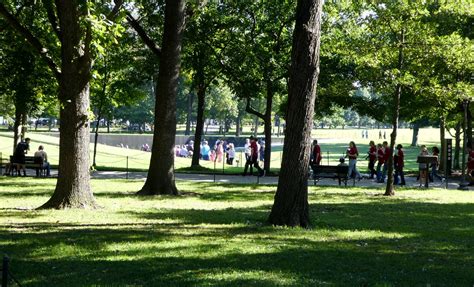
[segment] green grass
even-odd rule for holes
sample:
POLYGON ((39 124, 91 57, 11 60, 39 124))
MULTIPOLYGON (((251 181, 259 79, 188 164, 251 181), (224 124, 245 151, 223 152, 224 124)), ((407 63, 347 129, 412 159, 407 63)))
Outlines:
MULTIPOLYGON (((334 165, 338 163, 339 157, 345 153, 349 141, 354 139, 357 144, 360 154, 358 166, 361 171, 366 172, 368 161, 364 159, 367 151, 369 140, 372 139, 377 143, 382 141, 378 139, 378 130, 369 130, 369 139, 361 139, 361 130, 355 129, 318 129, 313 131, 313 136, 326 142, 321 143, 321 147, 323 154, 322 164, 330 164, 334 165)), ((128 149, 98 144, 98 149, 96 162, 99 170, 126 170, 127 168, 132 171, 147 171, 150 159, 150 153, 137 150, 128 149)), ((32 132, 27 135, 32 139, 31 148, 31 154, 35 151, 40 144, 44 145, 52 165, 57 165, 59 154, 59 138, 42 133, 34 133, 32 132)), ((221 162, 202 161, 200 163, 203 169, 197 172, 210 172, 216 171, 231 174, 241 173, 245 162, 245 157, 241 152, 237 152, 234 166, 225 165, 221 162)), ((410 147, 412 130, 408 129, 400 129, 399 132, 398 142, 403 144, 405 148, 406 158, 406 164, 405 171, 409 172, 417 170, 416 158, 419 151, 417 147, 410 147)), ((439 129, 421 129, 419 137, 420 144, 426 144, 430 147, 434 145, 440 146, 439 141, 439 129)), ((0 132, 0 152, 3 158, 7 159, 12 152, 12 132, 0 132)), ((181 158, 177 157, 175 161, 175 169, 180 172, 196 172, 195 170, 190 169, 191 162, 191 158, 181 158)), ((277 173, 281 165, 282 147, 273 147, 271 162, 272 169, 277 173)), ((91 154, 90 158, 92 159, 93 144, 90 145, 91 154)), ((387 137, 389 132, 387 129, 387 137)))
POLYGON ((42 204, 49 198, 54 186, 54 179, 29 179, 1 177, 0 182, 0 251, 11 256, 11 270, 24 286, 280 286, 472 286, 474 282, 474 197, 473 193, 450 190, 415 190, 397 189, 397 197, 382 197, 382 190, 353 188, 346 189, 311 187, 309 197, 312 226, 310 230, 285 228, 268 226, 265 222, 272 204, 275 187, 202 183, 178 182, 179 190, 189 192, 185 197, 138 197, 134 195, 144 182, 119 180, 93 180, 92 185, 97 199, 102 208, 98 210, 29 210, 42 204))

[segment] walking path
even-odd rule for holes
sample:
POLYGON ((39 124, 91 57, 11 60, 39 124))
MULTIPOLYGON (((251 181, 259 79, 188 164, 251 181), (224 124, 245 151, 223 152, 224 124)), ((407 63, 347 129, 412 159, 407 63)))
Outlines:
MULTIPOLYGON (((176 180, 181 180, 203 182, 216 182, 223 183, 246 184, 257 184, 276 185, 278 182, 278 177, 274 176, 266 176, 260 178, 256 176, 227 175, 217 174, 215 176, 212 174, 193 174, 175 173, 176 180)), ((92 178, 113 179, 123 179, 127 178, 127 173, 118 171, 98 171, 93 174, 92 178)), ((384 187, 385 185, 370 179, 363 179, 359 181, 355 181, 355 187, 370 187, 374 188, 379 187, 384 187)), ((147 172, 128 172, 128 179, 142 180, 146 180, 147 172)), ((419 183, 415 177, 405 177, 406 181, 406 187, 411 188, 419 188, 419 183)), ((338 181, 331 179, 321 179, 316 185, 331 186, 338 186, 338 181)), ((446 188, 446 183, 437 180, 434 182, 429 182, 429 188, 446 188)), ((457 189, 459 186, 459 181, 448 181, 448 189, 457 189)), ((314 184, 313 180, 309 180, 308 183, 310 186, 314 184)), ((347 186, 352 186, 353 182, 351 179, 347 186)), ((469 190, 474 190, 474 187, 470 186, 469 190)))

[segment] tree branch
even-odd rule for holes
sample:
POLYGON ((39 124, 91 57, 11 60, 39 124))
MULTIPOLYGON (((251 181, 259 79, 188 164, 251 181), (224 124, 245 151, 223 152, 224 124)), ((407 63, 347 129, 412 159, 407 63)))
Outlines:
POLYGON ((116 17, 120 11, 120 8, 121 10, 123 4, 123 0, 114 0, 115 5, 111 12, 107 15, 107 19, 113 21, 116 17))
POLYGON ((246 105, 246 109, 245 109, 247 113, 252 114, 262 119, 264 119, 265 118, 263 114, 257 111, 250 106, 250 98, 245 99, 247 100, 246 105))
POLYGON ((52 0, 43 0, 44 6, 46 10, 49 21, 51 24, 53 30, 58 38, 59 39, 61 39, 61 34, 58 23, 57 17, 54 11, 52 0))
POLYGON ((48 51, 41 43, 27 28, 23 27, 16 17, 11 14, 8 11, 2 3, 0 3, 0 15, 6 20, 8 24, 22 36, 26 39, 29 44, 38 52, 40 56, 47 64, 56 78, 59 80, 61 74, 60 70, 51 57, 48 53, 48 51))
POLYGON ((128 22, 137 33, 144 42, 149 49, 157 56, 160 57, 161 55, 161 48, 155 44, 155 42, 148 36, 146 32, 137 20, 127 11, 126 13, 126 17, 128 22))

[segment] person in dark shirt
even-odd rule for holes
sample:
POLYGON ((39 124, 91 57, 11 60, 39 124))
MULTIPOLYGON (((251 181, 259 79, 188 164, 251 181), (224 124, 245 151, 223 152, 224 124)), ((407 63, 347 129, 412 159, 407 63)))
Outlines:
POLYGON ((403 169, 404 165, 404 155, 403 148, 401 144, 398 144, 397 147, 398 152, 397 152, 396 156, 396 160, 394 155, 394 162, 396 161, 396 165, 394 183, 395 185, 399 183, 399 176, 400 178, 400 185, 405 185, 406 183, 405 181, 403 169))
POLYGON ((19 143, 18 144, 15 149, 13 156, 14 163, 17 165, 17 171, 19 175, 22 169, 23 171, 23 176, 26 176, 25 161, 25 153, 26 155, 29 149, 30 138, 26 138, 25 140, 19 143))

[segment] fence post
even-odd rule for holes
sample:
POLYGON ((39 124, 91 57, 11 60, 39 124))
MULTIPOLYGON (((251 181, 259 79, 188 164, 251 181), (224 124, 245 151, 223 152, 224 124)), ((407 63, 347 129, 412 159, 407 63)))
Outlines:
POLYGON ((9 262, 9 258, 5 255, 3 258, 2 275, 2 287, 7 287, 8 283, 8 276, 9 262))
POLYGON ((126 178, 128 181, 129 177, 129 158, 127 155, 126 160, 126 178))
POLYGON ((329 166, 329 160, 330 154, 328 150, 327 153, 327 160, 329 166))
POLYGON ((3 167, 3 155, 1 151, 0 154, 0 175, 4 174, 3 173, 3 169, 2 171, 3 167))
POLYGON ((213 178, 215 184, 216 181, 216 157, 214 160, 214 167, 213 178))

